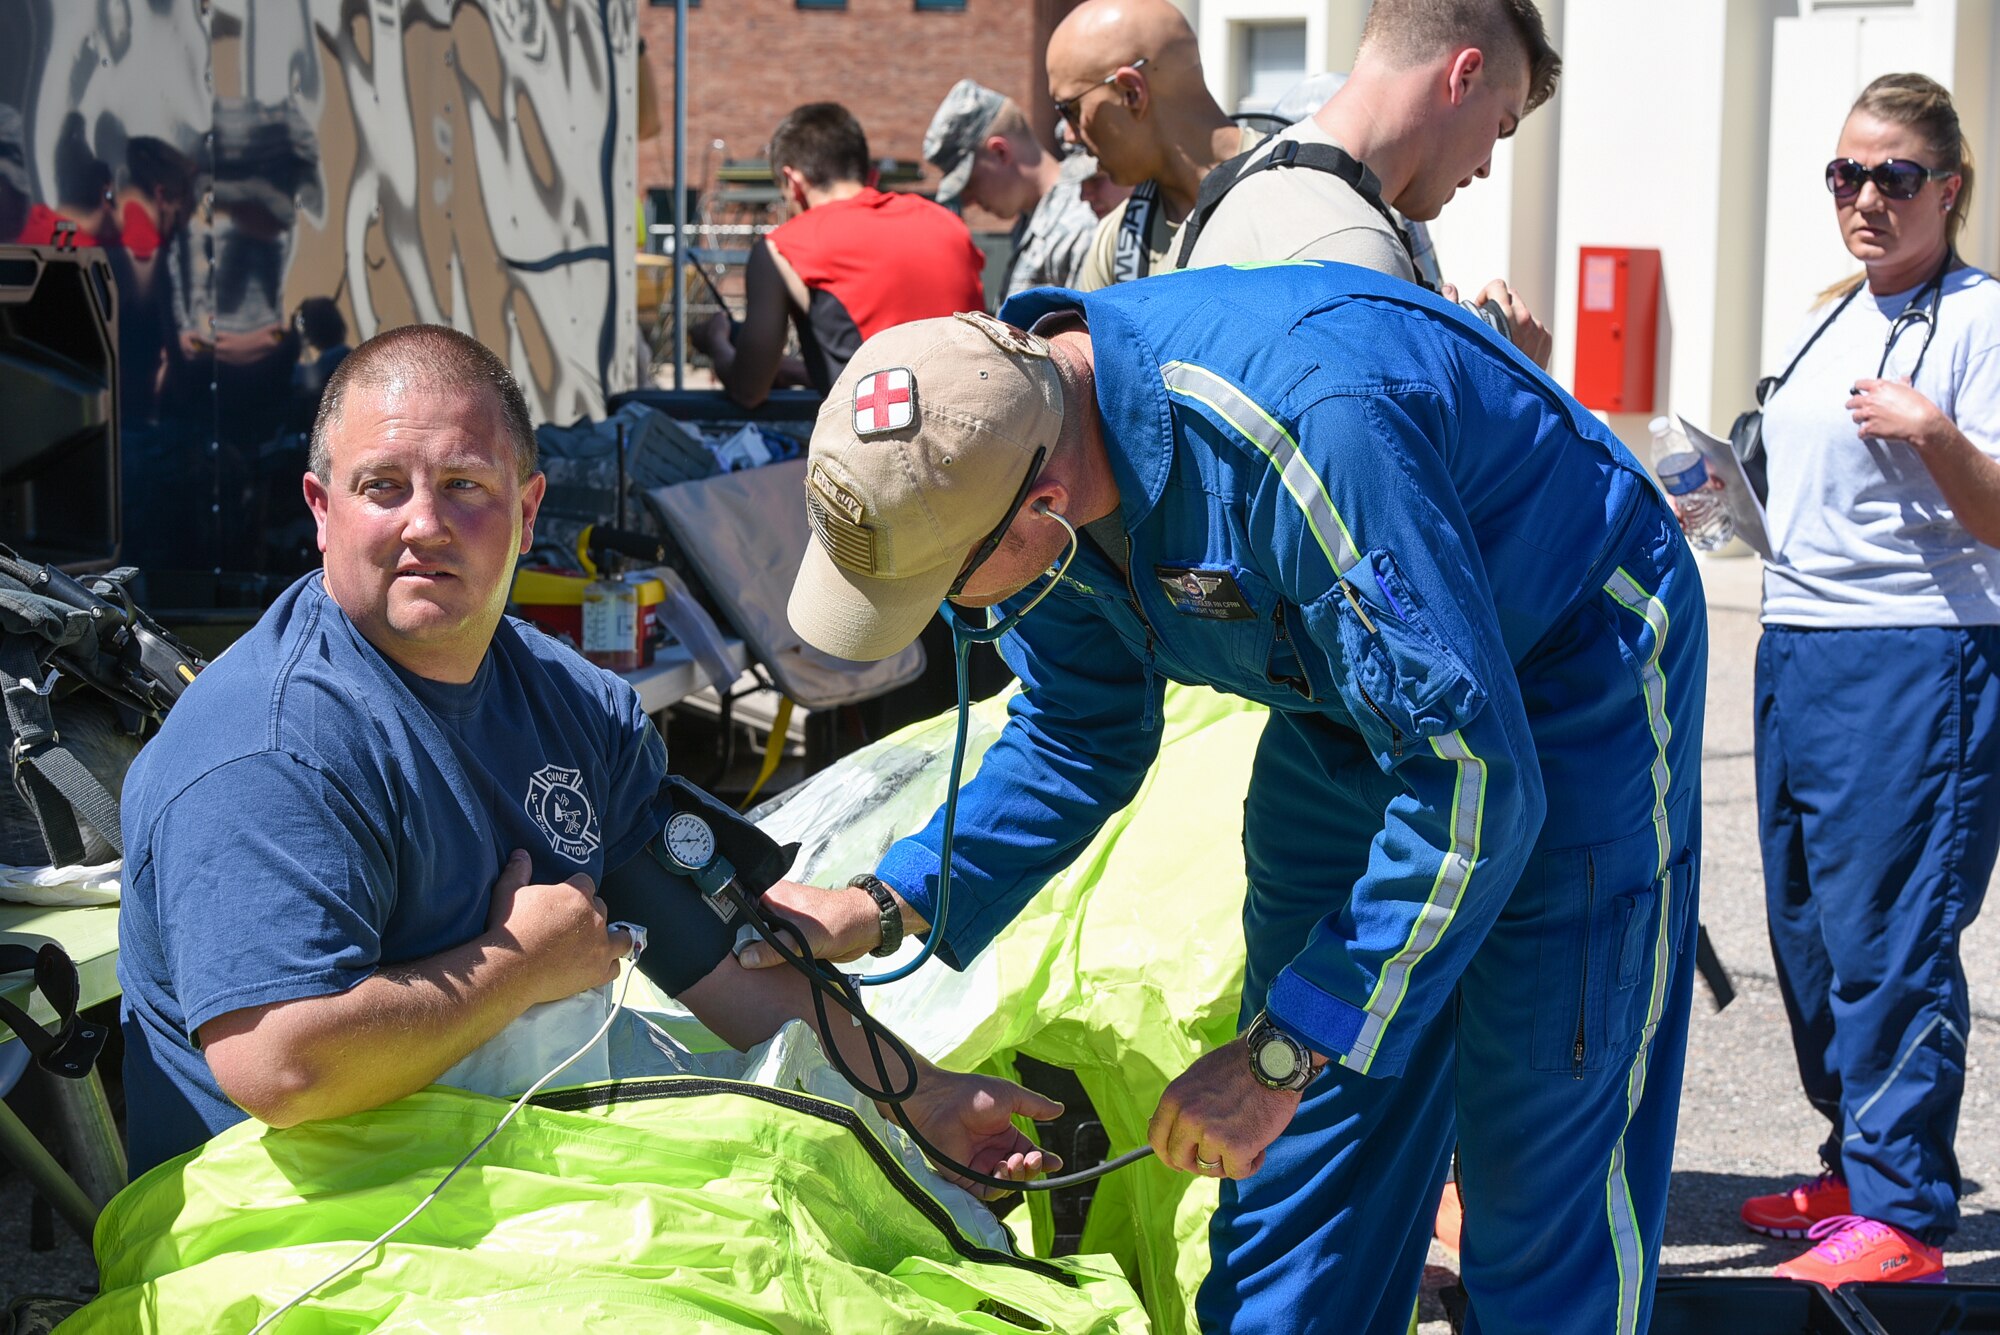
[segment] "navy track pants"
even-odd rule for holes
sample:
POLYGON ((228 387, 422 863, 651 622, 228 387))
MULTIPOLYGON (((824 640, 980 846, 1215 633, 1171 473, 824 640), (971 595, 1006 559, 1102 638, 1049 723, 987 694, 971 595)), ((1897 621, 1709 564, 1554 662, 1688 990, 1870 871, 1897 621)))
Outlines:
POLYGON ((1981 906, 2000 838, 2000 627, 1811 630, 1771 625, 1759 645, 1756 676, 1756 741, 1759 820, 1771 942, 1805 1093, 1832 1127, 1820 1155, 1850 1186, 1854 1211, 1940 1245, 1957 1226, 1960 1173, 1953 1145, 1964 1080, 1970 1009, 1958 940, 1981 906))
MULTIPOLYGON (((1638 1335, 1647 1329, 1672 1158, 1693 973, 1706 625, 1697 572, 1678 535, 1657 532, 1621 567, 1652 599, 1649 616, 1607 593, 1590 601, 1522 672, 1550 812, 1530 863, 1445 1009, 1426 1027, 1402 1077, 1369 1077, 1331 1065, 1308 1087, 1293 1121, 1251 1179, 1225 1183, 1210 1231, 1212 1270, 1196 1301, 1204 1331, 1400 1335, 1407 1330, 1454 1138, 1459 1146, 1465 1212, 1461 1271, 1472 1302, 1469 1331, 1638 1335)), ((1399 785, 1375 766, 1356 734, 1319 715, 1273 713, 1261 743, 1246 811, 1246 1021, 1313 922, 1340 908, 1399 785)))

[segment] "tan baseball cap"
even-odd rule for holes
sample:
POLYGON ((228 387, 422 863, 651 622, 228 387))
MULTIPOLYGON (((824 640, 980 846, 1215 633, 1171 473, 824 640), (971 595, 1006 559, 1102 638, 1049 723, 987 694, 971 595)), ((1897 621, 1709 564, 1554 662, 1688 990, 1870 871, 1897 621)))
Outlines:
POLYGON ((901 325, 871 337, 859 348, 821 407, 811 442, 805 500, 813 533, 789 601, 789 621, 806 641, 836 657, 867 662, 889 657, 915 640, 976 548, 1008 516, 1038 449, 1054 450, 1063 422, 1061 385, 1047 341, 977 311, 901 325))

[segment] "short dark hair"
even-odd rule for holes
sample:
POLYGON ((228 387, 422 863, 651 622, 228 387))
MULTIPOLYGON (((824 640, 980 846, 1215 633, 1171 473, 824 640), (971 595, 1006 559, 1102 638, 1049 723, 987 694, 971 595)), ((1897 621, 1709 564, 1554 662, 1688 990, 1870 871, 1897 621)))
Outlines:
POLYGON ((184 154, 158 137, 138 136, 129 140, 126 147, 126 174, 132 186, 146 194, 161 193, 182 207, 191 207, 193 200, 194 163, 184 154))
POLYGON ((111 168, 96 155, 90 146, 81 114, 73 111, 66 115, 61 125, 54 151, 54 174, 58 206, 90 211, 105 204, 114 179, 111 168))
POLYGON ((770 169, 775 178, 784 166, 798 171, 810 185, 821 190, 838 182, 866 182, 871 162, 865 134, 858 120, 843 106, 832 101, 802 105, 788 114, 774 131, 769 148, 770 169))
POLYGON ((519 479, 526 482, 537 469, 537 450, 533 428, 522 390, 511 372, 491 350, 469 336, 446 326, 413 323, 386 331, 364 342, 342 361, 327 382, 311 435, 308 466, 323 483, 331 482, 331 435, 340 418, 349 390, 382 387, 402 383, 432 387, 483 387, 491 394, 516 453, 519 479))
POLYGON ((1361 47, 1378 46, 1391 61, 1406 66, 1464 45, 1476 45, 1491 58, 1524 58, 1528 72, 1528 91, 1523 116, 1552 97, 1561 71, 1561 59, 1549 40, 1544 21, 1533 0, 1374 0, 1363 28, 1361 47), (1511 38, 1511 49, 1501 52, 1501 42, 1511 38))
POLYGON ((336 304, 330 297, 316 296, 305 299, 299 307, 298 316, 299 329, 309 343, 323 351, 331 349, 345 343, 347 336, 347 325, 336 304))

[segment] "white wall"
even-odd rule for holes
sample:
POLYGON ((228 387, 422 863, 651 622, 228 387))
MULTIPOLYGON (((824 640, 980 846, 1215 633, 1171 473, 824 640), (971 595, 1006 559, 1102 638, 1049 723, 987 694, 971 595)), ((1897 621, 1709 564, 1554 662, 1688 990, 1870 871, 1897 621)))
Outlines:
MULTIPOLYGON (((1565 13, 1556 235, 1555 355, 1550 369, 1567 384, 1574 372, 1579 249, 1584 246, 1655 247, 1663 252, 1661 353, 1655 379, 1655 412, 1671 408, 1699 421, 1712 419, 1713 368, 1708 353, 1718 316, 1716 283, 1723 132, 1723 62, 1730 0, 1687 0, 1657 5, 1575 0, 1565 13)), ((1631 445, 1644 446, 1644 413, 1610 423, 1631 445)))
MULTIPOLYGON (((1665 314, 1656 403, 1719 431, 1749 405, 1756 376, 1774 371, 1818 290, 1857 267, 1841 246, 1821 176, 1848 106, 1867 80, 1895 68, 1923 71, 1952 89, 1980 171, 1963 253, 1990 269, 2000 254, 2000 0, 1540 0, 1565 67, 1557 95, 1496 151, 1491 176, 1463 190, 1432 228, 1445 275, 1468 291, 1505 274, 1556 332, 1552 372, 1566 384, 1574 377, 1578 250, 1585 245, 1648 246, 1662 251, 1665 314)), ((1311 50, 1329 49, 1327 69, 1346 68, 1366 10, 1365 0, 1184 0, 1197 25, 1212 88, 1229 105, 1233 22, 1304 18, 1311 50)), ((1645 446, 1642 416, 1611 423, 1630 443, 1645 446)))
POLYGON ((1239 85, 1239 53, 1243 28, 1259 23, 1302 22, 1306 26, 1307 74, 1346 69, 1358 40, 1361 22, 1367 12, 1367 0, 1198 0, 1177 0, 1197 30, 1207 83, 1220 105, 1233 110, 1244 91, 1239 85))

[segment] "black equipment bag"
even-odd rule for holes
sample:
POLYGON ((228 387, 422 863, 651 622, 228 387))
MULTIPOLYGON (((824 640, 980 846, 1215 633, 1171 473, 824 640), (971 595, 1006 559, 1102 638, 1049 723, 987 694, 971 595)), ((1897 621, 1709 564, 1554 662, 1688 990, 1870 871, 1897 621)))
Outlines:
POLYGON ((51 864, 61 866, 123 855, 117 803, 103 776, 86 766, 56 724, 57 704, 86 691, 110 709, 119 730, 135 738, 161 719, 203 666, 202 660, 138 607, 127 589, 138 572, 126 567, 90 579, 89 586, 53 567, 25 560, 0 544, 0 701, 5 707, 8 764, 13 787, 33 815, 51 864))

